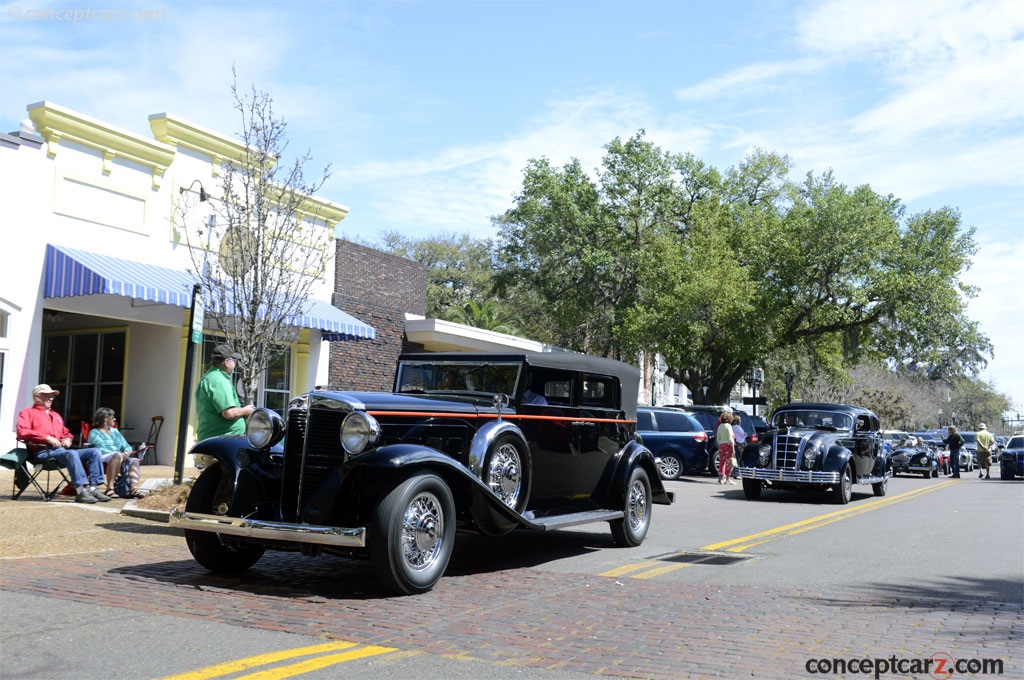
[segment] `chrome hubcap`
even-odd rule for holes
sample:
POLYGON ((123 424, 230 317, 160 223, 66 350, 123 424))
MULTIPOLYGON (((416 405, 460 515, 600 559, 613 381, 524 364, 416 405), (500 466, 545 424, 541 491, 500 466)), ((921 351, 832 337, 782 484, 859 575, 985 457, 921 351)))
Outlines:
POLYGON ((631 486, 627 503, 627 519, 631 528, 635 531, 642 527, 646 522, 648 515, 647 499, 644 486, 641 482, 635 481, 631 486))
POLYGON ((431 565, 436 559, 441 550, 444 530, 444 518, 442 509, 437 497, 430 493, 421 493, 414 498, 407 508, 403 519, 402 540, 402 549, 406 563, 416 569, 423 569, 431 565))
POLYGON ((503 444, 493 454, 490 460, 487 475, 487 483, 490 489, 509 507, 515 507, 520 495, 522 482, 522 472, 520 458, 517 448, 510 444, 503 444))
POLYGON ((666 477, 674 477, 679 475, 680 471, 680 465, 678 460, 673 456, 661 458, 660 467, 662 474, 666 477))

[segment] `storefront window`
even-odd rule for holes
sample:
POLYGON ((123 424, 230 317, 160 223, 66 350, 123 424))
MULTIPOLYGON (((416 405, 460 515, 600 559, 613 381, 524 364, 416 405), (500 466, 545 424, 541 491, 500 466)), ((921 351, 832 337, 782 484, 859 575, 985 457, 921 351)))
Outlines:
POLYGON ((121 413, 123 408, 126 332, 122 330, 86 333, 56 334, 45 336, 39 382, 48 384, 61 392, 52 407, 63 416, 69 430, 77 437, 82 420, 88 422, 97 408, 103 405, 121 413))

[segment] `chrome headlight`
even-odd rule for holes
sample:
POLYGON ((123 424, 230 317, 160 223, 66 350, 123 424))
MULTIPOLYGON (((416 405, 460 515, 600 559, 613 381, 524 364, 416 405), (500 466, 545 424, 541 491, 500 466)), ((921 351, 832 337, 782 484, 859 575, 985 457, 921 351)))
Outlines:
POLYGON ((759 464, 762 466, 767 465, 771 457, 772 452, 772 448, 770 444, 765 444, 760 447, 759 452, 759 464))
POLYGON ((270 448, 282 439, 285 431, 284 421, 276 412, 262 408, 256 410, 249 416, 246 426, 246 435, 251 446, 257 449, 270 448))
POLYGON ((363 411, 354 411, 344 418, 341 428, 340 438, 343 449, 352 456, 359 455, 378 440, 380 433, 380 427, 376 419, 363 411))
POLYGON ((804 452, 804 459, 805 467, 812 468, 822 451, 816 446, 809 446, 804 452))

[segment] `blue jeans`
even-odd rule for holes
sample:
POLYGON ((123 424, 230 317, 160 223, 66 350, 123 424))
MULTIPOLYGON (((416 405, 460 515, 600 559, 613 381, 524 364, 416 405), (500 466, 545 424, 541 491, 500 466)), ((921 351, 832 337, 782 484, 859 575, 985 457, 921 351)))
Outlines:
POLYGON ((100 450, 96 448, 76 449, 66 449, 61 447, 45 449, 35 452, 33 459, 39 461, 50 459, 56 460, 68 470, 72 483, 76 488, 87 485, 98 486, 104 484, 104 475, 100 450))
POLYGON ((960 466, 959 462, 960 454, 959 450, 955 451, 951 450, 950 455, 950 460, 952 472, 951 476, 957 477, 960 476, 960 466))

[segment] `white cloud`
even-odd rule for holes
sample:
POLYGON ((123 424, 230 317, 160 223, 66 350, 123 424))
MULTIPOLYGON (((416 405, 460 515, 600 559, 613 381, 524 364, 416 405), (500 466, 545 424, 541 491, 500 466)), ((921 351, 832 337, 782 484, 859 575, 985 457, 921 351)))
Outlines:
POLYGON ((704 81, 694 86, 675 90, 674 95, 679 101, 704 101, 729 96, 747 95, 761 93, 774 87, 774 83, 784 76, 809 74, 821 70, 824 65, 819 59, 804 58, 798 60, 751 64, 731 71, 722 76, 704 81))

